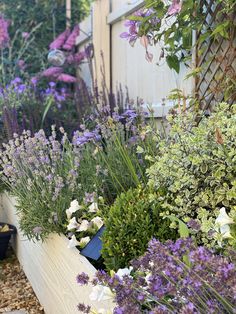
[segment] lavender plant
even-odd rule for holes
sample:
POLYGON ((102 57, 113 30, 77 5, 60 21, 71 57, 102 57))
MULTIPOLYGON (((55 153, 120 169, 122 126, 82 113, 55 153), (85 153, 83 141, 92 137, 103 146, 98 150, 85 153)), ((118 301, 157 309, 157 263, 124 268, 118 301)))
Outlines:
POLYGON ((145 178, 145 161, 140 162, 140 157, 136 152, 137 143, 149 143, 141 135, 141 124, 136 120, 143 118, 133 110, 129 110, 122 115, 114 114, 114 118, 106 116, 100 117, 95 128, 89 130, 81 124, 81 131, 75 132, 71 142, 62 128, 58 136, 53 128, 51 135, 48 139, 43 129, 33 135, 28 131, 23 131, 21 136, 14 134, 14 139, 10 140, 8 144, 3 144, 3 149, 0 157, 3 169, 2 173, 9 184, 12 192, 19 200, 19 210, 22 229, 29 238, 37 238, 40 229, 40 237, 44 238, 51 232, 66 232, 67 221, 65 212, 72 200, 77 200, 81 206, 87 193, 103 196, 105 205, 111 204, 120 192, 136 186, 145 178))
MULTIPOLYGON (((101 300, 109 297, 114 299, 115 306, 113 313, 119 314, 158 313, 167 313, 198 314, 213 313, 217 314, 226 313, 235 313, 236 301, 235 291, 236 285, 236 270, 235 265, 229 259, 219 255, 214 254, 214 252, 204 247, 197 247, 189 237, 184 239, 180 239, 175 242, 169 241, 163 244, 154 239, 150 241, 148 249, 144 256, 132 262, 132 268, 120 270, 116 273, 108 274, 103 271, 97 271, 96 278, 91 281, 95 287, 91 295, 91 299, 101 300), (188 256, 189 263, 187 264, 182 261, 188 256)), ((77 283, 84 285, 88 284, 90 278, 83 273, 77 276, 77 283)), ((83 304, 79 304, 78 309, 82 312, 89 313, 88 307, 83 304)))
POLYGON ((80 188, 77 181, 78 175, 79 156, 77 154, 74 147, 69 142, 65 133, 61 130, 63 134, 61 142, 56 139, 56 133, 53 127, 51 136, 48 139, 42 129, 32 137, 29 131, 24 131, 21 136, 15 135, 14 139, 10 140, 8 144, 3 144, 4 150, 1 154, 1 160, 4 174, 10 185, 10 190, 13 195, 17 197, 18 203, 18 211, 20 215, 20 226, 24 233, 28 238, 33 239, 45 238, 51 232, 60 232, 65 231, 66 212, 64 211, 69 207, 70 203, 80 193, 80 188))

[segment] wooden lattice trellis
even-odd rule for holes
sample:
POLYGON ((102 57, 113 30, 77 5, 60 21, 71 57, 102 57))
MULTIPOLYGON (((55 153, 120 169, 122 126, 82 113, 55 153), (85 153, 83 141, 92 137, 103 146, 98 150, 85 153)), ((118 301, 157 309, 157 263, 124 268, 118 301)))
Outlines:
MULTIPOLYGON (((196 66, 202 68, 201 73, 196 80, 196 92, 201 103, 205 108, 224 100, 227 95, 227 101, 236 102, 236 44, 235 29, 232 28, 232 31, 229 35, 229 40, 221 37, 214 39, 211 37, 206 38, 202 43, 198 44, 197 53, 196 66)), ((235 16, 219 15, 218 13, 221 8, 217 1, 211 0, 201 0, 202 13, 205 17, 205 21, 202 26, 201 32, 197 34, 198 39, 201 34, 207 33, 206 31, 210 30, 219 22, 225 21, 226 19, 230 19, 233 23, 235 20, 235 16)))

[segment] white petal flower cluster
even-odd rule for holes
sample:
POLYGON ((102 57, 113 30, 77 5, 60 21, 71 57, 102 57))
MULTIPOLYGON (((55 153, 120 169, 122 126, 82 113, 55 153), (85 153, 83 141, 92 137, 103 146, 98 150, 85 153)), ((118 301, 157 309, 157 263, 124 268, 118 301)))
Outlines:
MULTIPOLYGON (((94 228, 100 229, 103 225, 103 221, 101 217, 97 216, 93 217, 90 221, 87 219, 77 220, 76 217, 72 217, 75 212, 82 210, 86 212, 86 206, 80 206, 77 200, 73 200, 70 204, 70 206, 66 211, 66 213, 68 221, 67 229, 70 233, 70 239, 68 244, 68 248, 72 248, 78 246, 83 247, 91 240, 90 236, 87 236, 80 238, 80 241, 77 240, 79 237, 75 235, 76 231, 77 235, 82 232, 90 231, 94 230, 94 228)), ((98 209, 98 205, 96 202, 92 202, 90 206, 87 209, 88 214, 89 212, 90 218, 92 213, 96 213, 98 209)), ((90 234, 88 233, 88 235, 92 235, 90 234)))

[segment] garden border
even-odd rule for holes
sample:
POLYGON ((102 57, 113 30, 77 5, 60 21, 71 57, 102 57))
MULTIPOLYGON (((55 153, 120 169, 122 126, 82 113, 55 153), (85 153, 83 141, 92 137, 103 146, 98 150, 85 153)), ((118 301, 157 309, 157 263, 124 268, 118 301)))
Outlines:
POLYGON ((84 272, 93 277, 96 270, 88 260, 80 254, 76 248, 70 249, 67 248, 68 240, 64 235, 60 235, 53 234, 49 239, 42 243, 29 241, 19 230, 19 225, 18 218, 16 214, 16 200, 5 193, 1 195, 0 204, 0 220, 15 225, 18 231, 17 235, 12 240, 12 244, 21 265, 31 285, 41 304, 44 308, 46 314, 78 314, 77 304, 81 302, 90 305, 97 310, 101 308, 108 310, 112 308, 112 302, 107 301, 95 302, 90 300, 89 295, 92 289, 91 285, 80 287, 76 281, 77 273, 84 272))

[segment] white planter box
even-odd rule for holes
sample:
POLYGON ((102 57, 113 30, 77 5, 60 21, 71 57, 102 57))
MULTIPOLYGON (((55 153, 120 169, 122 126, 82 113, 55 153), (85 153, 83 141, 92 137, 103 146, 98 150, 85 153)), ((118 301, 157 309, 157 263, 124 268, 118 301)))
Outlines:
POLYGON ((20 263, 38 298, 41 304, 44 308, 46 314, 78 314, 77 303, 84 303, 89 305, 96 310, 102 308, 111 310, 113 306, 112 301, 92 302, 89 297, 92 289, 90 285, 82 287, 76 283, 76 277, 78 273, 84 272, 92 277, 96 270, 86 258, 79 254, 77 248, 67 249, 68 240, 65 236, 53 235, 43 243, 39 242, 34 243, 23 236, 19 230, 18 220, 15 206, 16 202, 14 198, 10 197, 6 194, 2 194, 1 199, 0 220, 17 226, 18 232, 13 241, 13 246, 20 263))

